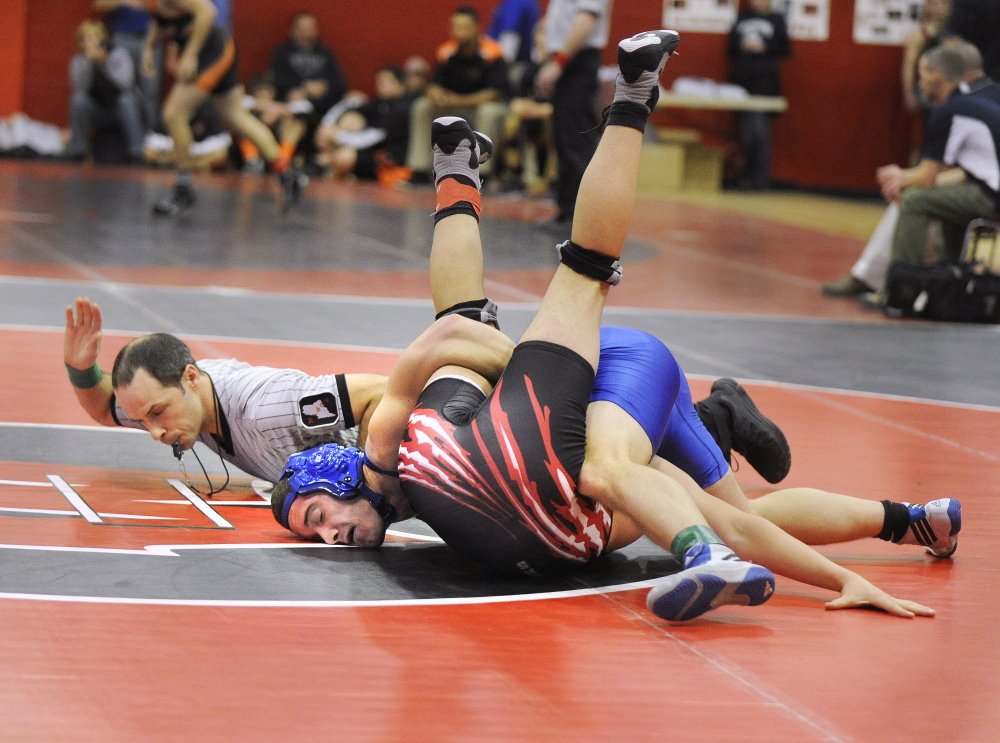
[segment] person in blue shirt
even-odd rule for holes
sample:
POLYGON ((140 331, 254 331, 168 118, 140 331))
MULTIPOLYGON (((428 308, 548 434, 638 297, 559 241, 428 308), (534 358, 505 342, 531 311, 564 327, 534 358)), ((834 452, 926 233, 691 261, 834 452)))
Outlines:
POLYGON ((104 23, 110 35, 112 45, 126 50, 131 57, 136 75, 136 82, 142 95, 144 129, 147 133, 156 128, 159 123, 160 82, 162 73, 162 53, 158 51, 154 59, 153 75, 143 74, 142 58, 149 21, 149 16, 145 8, 144 0, 94 0, 93 7, 95 12, 104 16, 104 23))
POLYGON ((494 10, 487 35, 497 41, 503 50, 505 59, 509 63, 530 61, 532 56, 533 40, 533 31, 541 16, 540 6, 536 0, 502 0, 494 10))

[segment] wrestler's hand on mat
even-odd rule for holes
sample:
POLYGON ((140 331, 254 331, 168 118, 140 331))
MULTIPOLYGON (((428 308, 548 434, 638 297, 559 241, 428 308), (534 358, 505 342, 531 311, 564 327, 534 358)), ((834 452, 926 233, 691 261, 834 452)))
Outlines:
POLYGON ((66 326, 64 336, 64 362, 75 369, 89 369, 97 362, 102 342, 102 316, 99 306, 86 298, 77 298, 75 305, 75 314, 73 305, 66 307, 66 326))
POLYGON ((869 606, 880 609, 895 616, 910 618, 917 616, 934 616, 936 611, 913 601, 894 598, 857 574, 852 575, 842 589, 840 597, 826 603, 826 609, 831 610, 869 606))

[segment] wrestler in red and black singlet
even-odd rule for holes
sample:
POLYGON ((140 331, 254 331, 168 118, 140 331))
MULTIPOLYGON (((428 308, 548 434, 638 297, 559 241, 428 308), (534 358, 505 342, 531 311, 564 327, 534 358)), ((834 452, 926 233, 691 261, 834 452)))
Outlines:
POLYGON ((603 552, 610 532, 611 515, 603 506, 575 492, 584 457, 586 441, 586 412, 594 381, 594 370, 582 357, 564 347, 541 341, 519 343, 500 381, 488 398, 472 383, 456 377, 439 378, 425 388, 413 413, 400 452, 400 482, 416 512, 454 549, 501 572, 543 575, 588 562, 603 552))

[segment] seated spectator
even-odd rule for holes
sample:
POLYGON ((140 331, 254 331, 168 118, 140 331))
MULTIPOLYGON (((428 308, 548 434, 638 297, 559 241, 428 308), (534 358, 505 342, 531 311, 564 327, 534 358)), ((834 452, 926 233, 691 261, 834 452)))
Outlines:
POLYGON ((131 56, 136 76, 136 81, 142 95, 144 131, 148 133, 159 125, 160 95, 160 79, 162 71, 162 59, 160 55, 154 62, 154 73, 151 77, 143 74, 142 58, 149 22, 149 16, 145 9, 145 0, 94 0, 93 7, 95 12, 104 15, 104 22, 114 46, 124 48, 131 56))
POLYGON ((85 21, 76 30, 76 41, 79 51, 72 59, 70 65, 70 80, 73 92, 70 101, 70 120, 71 138, 64 154, 71 159, 82 159, 87 155, 90 129, 102 128, 117 123, 124 132, 127 150, 127 160, 141 163, 143 155, 143 132, 141 106, 135 83, 135 71, 131 57, 125 49, 110 45, 104 25, 96 21, 85 21))
POLYGON ((302 141, 309 148, 319 122, 329 109, 343 98, 349 87, 333 52, 319 41, 319 24, 314 14, 304 12, 295 16, 291 24, 289 38, 276 47, 271 57, 271 70, 274 76, 277 102, 309 104, 308 109, 304 106, 294 112, 294 119, 283 126, 280 142, 283 154, 291 158, 302 141))
POLYGON ((403 66, 404 76, 404 82, 407 92, 415 96, 420 96, 425 93, 428 85, 431 71, 428 62, 422 57, 418 55, 414 55, 406 59, 403 66))
MULTIPOLYGON (((495 141, 499 139, 507 108, 503 101, 507 87, 507 72, 502 50, 495 41, 479 34, 479 20, 477 12, 467 5, 456 9, 450 19, 450 40, 438 47, 434 73, 426 94, 413 103, 407 165, 414 171, 412 183, 429 183, 432 166, 431 125, 435 118, 448 115, 464 118, 476 129, 495 141)), ((481 167, 481 174, 491 174, 493 165, 489 161, 481 167)))
POLYGON ((879 305, 890 262, 897 260, 916 263, 923 262, 928 243, 928 224, 933 217, 941 222, 943 245, 933 247, 936 258, 944 260, 958 260, 966 227, 973 218, 989 217, 994 213, 1000 180, 996 158, 997 134, 990 141, 990 132, 1000 124, 1000 87, 983 73, 981 56, 975 47, 965 42, 951 41, 928 52, 920 58, 920 84, 924 95, 938 107, 930 120, 919 165, 905 170, 893 164, 879 169, 877 176, 890 205, 854 267, 848 275, 823 286, 823 292, 829 296, 862 297, 867 304, 879 305), (969 127, 971 119, 981 122, 969 127), (954 146, 946 151, 950 139, 954 146))
MULTIPOLYGON (((274 135, 282 150, 289 158, 293 155, 306 128, 304 123, 297 117, 313 112, 313 107, 308 100, 294 100, 286 103, 277 100, 277 91, 274 80, 274 75, 269 71, 258 76, 251 80, 243 103, 244 107, 265 124, 274 135)), ((253 174, 262 174, 266 168, 266 164, 257 146, 246 136, 239 138, 239 146, 243 161, 243 172, 253 174)))
POLYGON ((360 179, 367 180, 408 177, 409 171, 404 174, 400 171, 404 166, 409 138, 410 110, 414 97, 405 88, 403 71, 396 67, 387 66, 379 69, 375 77, 376 98, 361 102, 350 108, 338 105, 331 109, 321 122, 316 134, 317 164, 330 170, 335 177, 343 177, 351 174, 360 179))
POLYGON ((497 190, 507 192, 525 189, 538 195, 547 192, 556 175, 556 161, 551 129, 552 103, 537 93, 535 81, 545 49, 544 28, 540 23, 535 28, 535 57, 512 68, 510 112, 505 121, 502 140, 496 144, 495 156, 497 173, 497 190))
MULTIPOLYGON (((196 112, 190 123, 194 139, 189 148, 192 169, 196 171, 205 171, 225 168, 229 163, 229 156, 232 139, 231 135, 225 131, 221 118, 211 102, 206 101, 196 112)), ((147 163, 160 167, 176 167, 173 139, 161 129, 150 133, 145 137, 144 154, 147 163)))

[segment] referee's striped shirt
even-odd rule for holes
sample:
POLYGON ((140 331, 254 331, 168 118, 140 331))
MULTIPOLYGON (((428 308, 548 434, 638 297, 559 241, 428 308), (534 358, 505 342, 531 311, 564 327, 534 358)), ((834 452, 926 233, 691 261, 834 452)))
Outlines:
MULTIPOLYGON (((353 445, 357 439, 353 414, 343 374, 312 377, 298 370, 252 366, 234 359, 199 360, 196 365, 211 378, 218 398, 223 435, 218 439, 210 434, 200 435, 199 440, 225 459, 251 475, 273 482, 279 480, 287 459, 291 454, 329 442, 353 445)), ((131 420, 114 398, 112 409, 116 422, 122 426, 145 429, 143 425, 131 420)))

